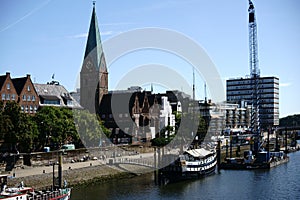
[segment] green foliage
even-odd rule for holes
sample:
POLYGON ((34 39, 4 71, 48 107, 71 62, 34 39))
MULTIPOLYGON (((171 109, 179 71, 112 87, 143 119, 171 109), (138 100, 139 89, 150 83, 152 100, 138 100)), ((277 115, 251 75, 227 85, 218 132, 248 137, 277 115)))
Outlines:
POLYGON ((39 126, 39 135, 38 139, 39 143, 39 149, 45 146, 49 146, 53 149, 59 149, 63 144, 68 143, 78 143, 79 137, 76 131, 72 111, 66 108, 50 107, 42 107, 41 109, 35 116, 36 121, 39 126))
POLYGON ((13 125, 9 115, 8 116, 5 112, 4 114, 4 106, 2 101, 0 101, 0 140, 6 139, 5 138, 12 129, 13 131, 13 125))
POLYGON ((159 134, 157 137, 151 140, 152 146, 156 146, 161 147, 166 145, 175 138, 175 137, 178 133, 180 126, 180 131, 184 132, 182 133, 180 137, 178 134, 177 139, 178 141, 181 140, 185 141, 185 143, 192 143, 198 145, 203 141, 207 133, 208 128, 208 124, 202 116, 195 116, 191 113, 188 113, 174 112, 175 116, 175 127, 172 127, 169 126, 162 128, 159 134), (195 130, 196 132, 194 135, 194 137, 198 136, 198 140, 190 141, 190 137, 189 133, 191 133, 195 130), (174 129, 175 128, 175 134, 173 135, 168 134, 174 130, 174 129))
POLYGON ((108 137, 110 136, 110 131, 106 128, 103 126, 103 122, 96 115, 92 114, 85 110, 77 110, 75 111, 74 112, 74 119, 76 126, 76 128, 83 144, 87 147, 95 147, 99 146, 101 138, 108 137))
POLYGON ((0 100, 0 140, 4 141, 5 150, 12 152, 22 152, 41 151, 46 146, 50 146, 51 150, 58 150, 63 144, 72 143, 77 147, 83 147, 83 144, 87 144, 87 147, 98 146, 101 138, 103 137, 110 136, 110 131, 103 126, 103 122, 95 115, 83 110, 71 110, 66 108, 50 107, 43 107, 33 116, 22 113, 19 105, 15 102, 7 102, 5 106, 3 106, 3 102, 0 100))
POLYGON ((2 137, 7 144, 6 143, 7 147, 10 151, 17 151, 18 138, 20 137, 20 128, 21 128, 20 124, 22 124, 22 118, 19 105, 15 102, 7 102, 4 108, 0 110, 3 112, 1 114, 3 122, 1 124, 1 132, 2 137))
POLYGON ((297 115, 293 115, 282 118, 279 121, 279 126, 282 127, 287 127, 300 126, 300 114, 295 114, 297 115))
POLYGON ((151 140, 151 145, 153 146, 162 147, 170 143, 175 136, 176 135, 171 135, 173 136, 165 137, 161 137, 155 138, 151 140))
POLYGON ((199 123, 197 131, 198 141, 199 145, 202 141, 203 142, 204 139, 207 133, 208 129, 208 125, 204 118, 201 116, 199 116, 199 123))
POLYGON ((37 125, 32 116, 21 113, 19 125, 19 132, 17 133, 18 149, 21 152, 30 152, 35 148, 34 144, 35 145, 34 141, 35 141, 39 134, 37 125))

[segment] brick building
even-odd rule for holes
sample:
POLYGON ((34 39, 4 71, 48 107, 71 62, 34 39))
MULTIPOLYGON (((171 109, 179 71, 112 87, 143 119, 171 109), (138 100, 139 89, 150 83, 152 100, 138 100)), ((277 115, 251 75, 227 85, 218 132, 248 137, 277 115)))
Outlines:
POLYGON ((4 104, 5 105, 7 101, 18 101, 18 95, 11 79, 9 71, 8 73, 7 71, 6 75, 0 76, 0 90, 1 100, 4 104))
POLYGON ((36 113, 37 110, 39 106, 39 97, 31 80, 30 75, 26 75, 28 76, 24 77, 12 79, 13 83, 14 86, 18 94, 19 98, 18 97, 18 102, 21 108, 21 111, 25 113, 33 114, 36 113))
POLYGON ((9 72, 7 72, 5 76, 0 76, 0 86, 1 90, 0 91, 1 99, 4 103, 4 105, 9 101, 13 101, 17 102, 20 106, 22 112, 32 114, 36 113, 37 110, 39 106, 39 97, 31 80, 30 75, 25 76, 27 77, 14 78, 12 79, 9 72))

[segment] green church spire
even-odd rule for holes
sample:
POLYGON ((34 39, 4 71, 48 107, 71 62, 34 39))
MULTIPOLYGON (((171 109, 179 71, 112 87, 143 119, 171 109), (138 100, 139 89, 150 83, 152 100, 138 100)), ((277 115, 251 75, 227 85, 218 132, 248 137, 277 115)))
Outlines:
POLYGON ((104 56, 101 41, 99 28, 95 9, 95 2, 93 2, 93 10, 91 18, 88 36, 86 46, 85 52, 84 59, 88 57, 89 55, 95 59, 97 60, 93 60, 96 65, 96 67, 98 70, 101 65, 102 56, 104 56))
POLYGON ((80 74, 80 102, 81 106, 88 110, 92 113, 96 113, 97 112, 103 96, 108 93, 108 75, 104 53, 102 47, 99 28, 95 8, 95 2, 93 2, 93 9, 90 24, 86 46, 85 51, 84 58, 80 74))

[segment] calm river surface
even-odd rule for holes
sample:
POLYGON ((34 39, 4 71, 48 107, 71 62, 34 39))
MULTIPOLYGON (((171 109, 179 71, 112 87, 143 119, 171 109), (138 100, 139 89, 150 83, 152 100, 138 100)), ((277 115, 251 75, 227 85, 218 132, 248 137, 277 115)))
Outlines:
POLYGON ((154 184, 154 178, 152 174, 148 174, 133 178, 115 181, 108 183, 73 189, 71 200, 78 200, 108 199, 115 200, 132 200, 149 199, 153 200, 158 199, 190 199, 188 200, 197 199, 213 200, 216 199, 228 199, 232 200, 237 199, 265 199, 287 199, 291 200, 300 199, 300 151, 289 154, 290 158, 290 162, 276 167, 269 170, 239 171, 222 170, 214 175, 202 179, 182 182, 165 186, 158 186, 154 184))

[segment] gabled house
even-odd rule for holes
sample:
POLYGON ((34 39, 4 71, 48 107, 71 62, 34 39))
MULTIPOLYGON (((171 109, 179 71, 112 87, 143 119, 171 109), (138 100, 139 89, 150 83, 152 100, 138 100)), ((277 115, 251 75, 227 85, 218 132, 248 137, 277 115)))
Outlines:
POLYGON ((18 95, 11 78, 9 72, 7 72, 6 75, 0 76, 0 99, 4 104, 5 105, 7 101, 14 101, 18 102, 18 95))
POLYGON ((36 113, 37 110, 39 106, 39 98, 29 75, 25 77, 17 78, 11 78, 9 72, 7 72, 5 76, 0 76, 0 91, 1 99, 0 99, 4 104, 5 107, 6 102, 10 101, 14 101, 18 103, 20 105, 21 109, 22 112, 32 114, 36 113))
POLYGON ((34 86, 31 80, 30 75, 25 76, 27 77, 16 78, 12 79, 12 81, 18 95, 18 102, 21 108, 21 111, 25 113, 33 114, 37 112, 39 105, 39 98, 34 86))

